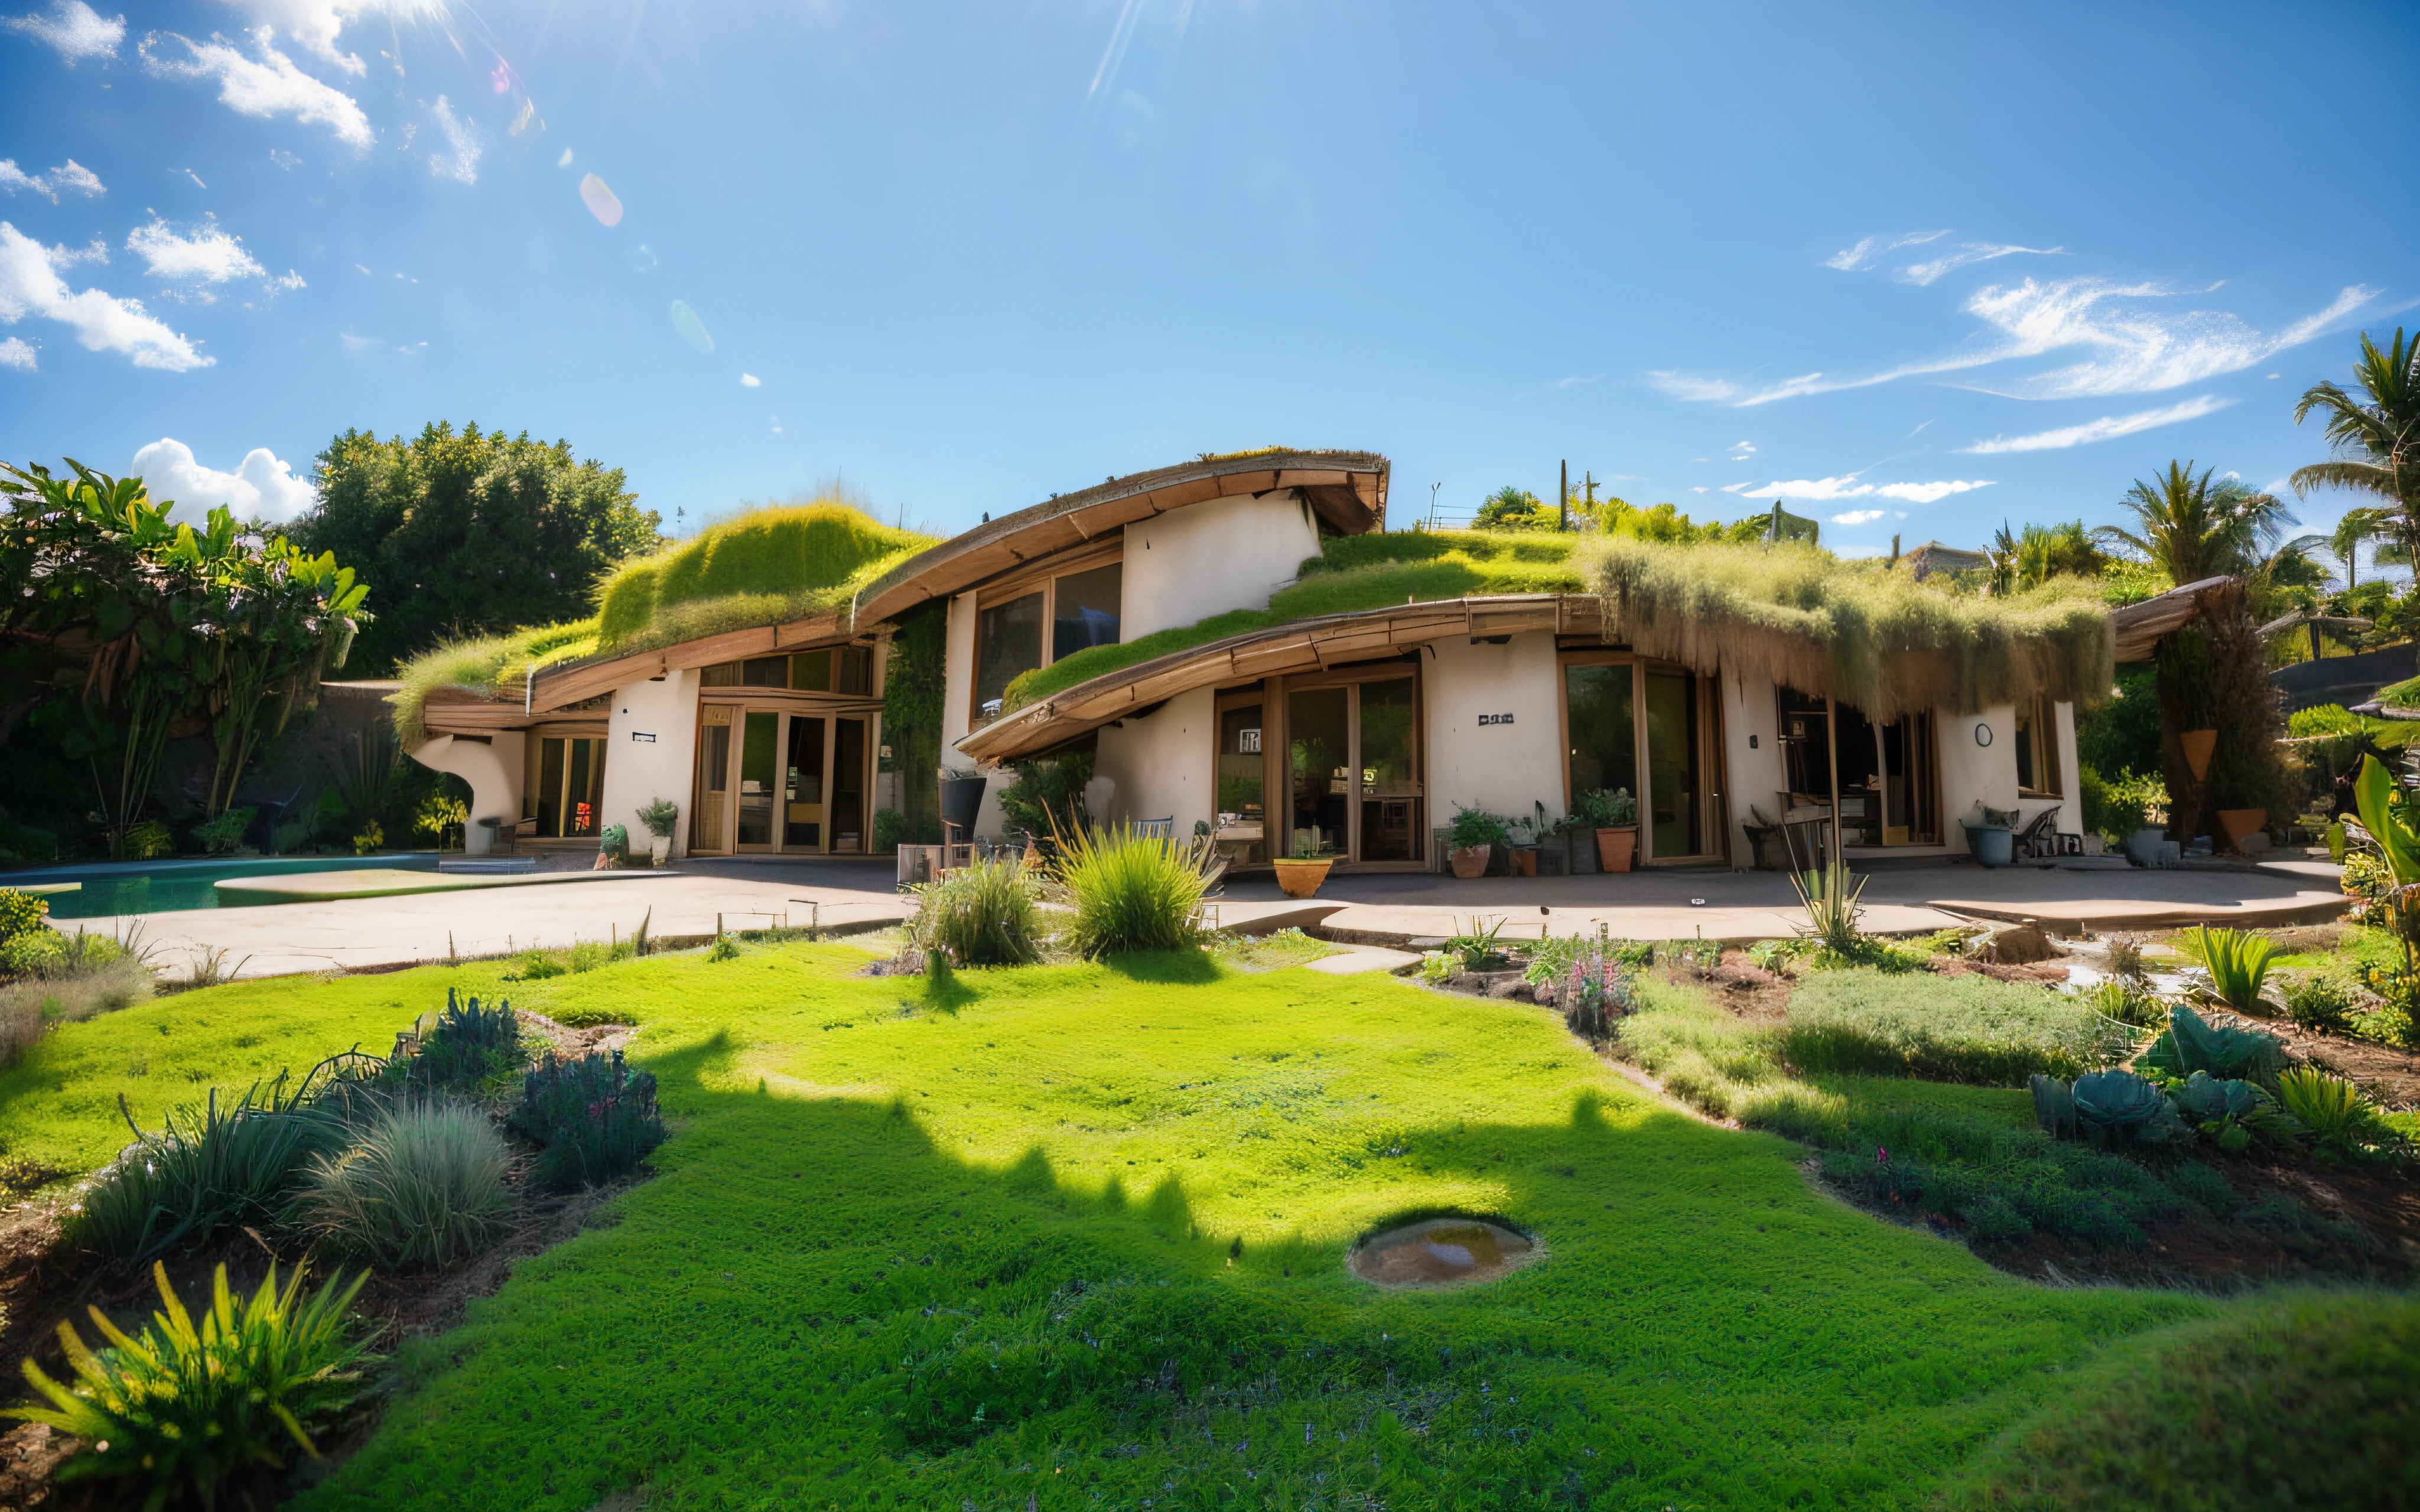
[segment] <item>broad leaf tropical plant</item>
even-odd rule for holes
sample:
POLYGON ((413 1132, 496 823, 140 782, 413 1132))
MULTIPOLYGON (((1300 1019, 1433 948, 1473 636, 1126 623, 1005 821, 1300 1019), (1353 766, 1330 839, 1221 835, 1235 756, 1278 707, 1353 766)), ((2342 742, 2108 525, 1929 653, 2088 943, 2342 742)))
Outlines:
POLYGON ((2420 910, 2420 815, 2415 815, 2410 796, 2395 780, 2384 764, 2372 755, 2366 755, 2354 782, 2354 795, 2363 833, 2376 846, 2392 887, 2376 901, 2391 911, 2399 927, 2395 931, 2403 943, 2406 973, 2420 970, 2412 937, 2414 912, 2420 910))

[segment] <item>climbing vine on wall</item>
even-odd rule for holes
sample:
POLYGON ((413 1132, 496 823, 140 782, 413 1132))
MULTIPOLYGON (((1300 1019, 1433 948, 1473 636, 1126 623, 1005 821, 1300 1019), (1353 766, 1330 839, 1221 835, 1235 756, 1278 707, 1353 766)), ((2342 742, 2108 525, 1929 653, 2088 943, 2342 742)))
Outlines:
POLYGON ((931 844, 940 839, 938 787, 946 663, 946 601, 935 600, 904 617, 893 633, 885 680, 883 739, 892 753, 880 762, 880 770, 899 773, 899 803, 908 841, 931 844))

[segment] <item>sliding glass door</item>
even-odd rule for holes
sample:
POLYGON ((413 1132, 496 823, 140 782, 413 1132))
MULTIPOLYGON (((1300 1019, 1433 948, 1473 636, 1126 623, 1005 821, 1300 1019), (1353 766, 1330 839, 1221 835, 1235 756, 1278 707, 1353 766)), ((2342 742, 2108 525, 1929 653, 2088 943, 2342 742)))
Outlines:
POLYGON ((1642 660, 1621 652, 1567 652, 1562 667, 1567 804, 1574 805, 1590 792, 1626 793, 1636 803, 1642 857, 1663 860, 1718 856, 1726 822, 1721 793, 1717 704, 1711 682, 1682 667, 1642 660))
POLYGON ((1305 842, 1318 855, 1360 861, 1419 861, 1426 854, 1426 806, 1419 764, 1418 677, 1368 677, 1348 684, 1287 689, 1287 779, 1290 822, 1286 835, 1272 838, 1271 857, 1294 855, 1305 842))
POLYGON ((863 854, 870 848, 867 825, 868 719, 789 709, 706 704, 701 711, 690 850, 702 854, 863 854))
POLYGON ((540 735, 533 744, 532 762, 535 771, 527 779, 522 817, 535 820, 535 833, 542 838, 581 838, 597 835, 601 802, 605 742, 601 737, 540 735))

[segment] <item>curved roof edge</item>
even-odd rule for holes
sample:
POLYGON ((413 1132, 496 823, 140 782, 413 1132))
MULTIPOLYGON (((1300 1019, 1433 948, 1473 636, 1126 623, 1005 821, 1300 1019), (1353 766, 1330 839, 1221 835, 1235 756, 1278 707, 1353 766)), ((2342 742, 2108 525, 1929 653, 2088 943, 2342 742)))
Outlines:
POLYGON ((2204 595, 2225 596, 2226 592, 2240 590, 2239 579, 2221 575, 2185 584, 2134 604, 2122 606, 2110 611, 2114 638, 2113 661, 2120 666, 2152 660, 2158 640, 2211 609, 2204 595))
POLYGON ((1218 683, 1315 671, 1345 663, 1367 660, 1455 636, 1499 636, 1536 631, 1601 637, 1605 632, 1604 601, 1596 594, 1541 594, 1481 596, 1395 606, 1304 619, 1194 647, 1099 676, 1007 715, 960 739, 955 748, 980 762, 996 764, 1039 753, 1177 694, 1218 683))
POLYGON ((931 599, 959 593, 1027 561, 1087 542, 1130 522, 1212 499, 1286 488, 1300 488, 1322 518, 1342 533, 1357 534, 1384 525, 1389 461, 1379 454, 1358 451, 1274 449, 1263 452, 1203 456, 1185 463, 1118 478, 1000 517, 913 557, 862 590, 857 599, 855 622, 867 625, 894 616, 931 599))

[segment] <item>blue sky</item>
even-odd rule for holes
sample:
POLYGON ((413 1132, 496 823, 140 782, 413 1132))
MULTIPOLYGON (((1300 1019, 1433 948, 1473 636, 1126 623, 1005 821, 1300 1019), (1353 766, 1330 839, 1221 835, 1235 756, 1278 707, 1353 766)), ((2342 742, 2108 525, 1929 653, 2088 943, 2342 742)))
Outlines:
MULTIPOLYGON (((2402 5, 1470 6, 1187 0, 1014 5, 196 0, 132 7, 0 0, 0 455, 143 471, 161 492, 290 515, 315 454, 342 427, 410 432, 437 418, 530 431, 626 469, 642 500, 685 524, 841 477, 884 514, 952 531, 1109 475, 1259 444, 1371 447, 1393 457, 1392 517, 1459 511, 1507 482, 1550 496, 1559 458, 1632 500, 1733 517, 1782 497, 1846 551, 1979 539, 2004 520, 2112 519, 2128 482, 2183 456, 2266 486, 2323 451, 2289 409, 2308 382, 2347 376, 2358 331, 2420 322, 2420 200, 2361 134, 2420 61, 2420 8, 2402 5)), ((2318 528, 2347 501, 2319 496, 2301 511, 2318 528)))

